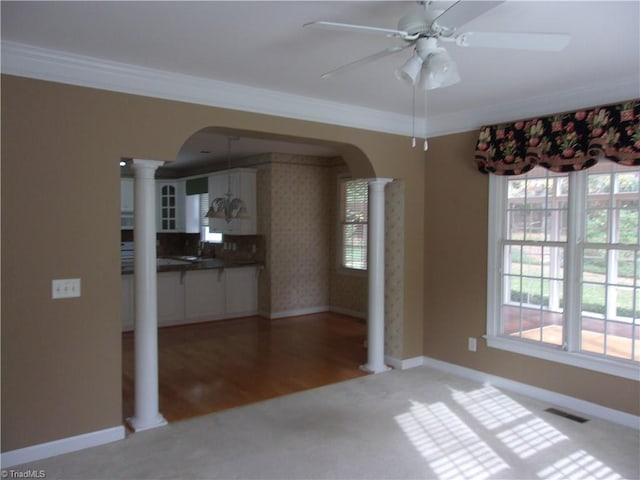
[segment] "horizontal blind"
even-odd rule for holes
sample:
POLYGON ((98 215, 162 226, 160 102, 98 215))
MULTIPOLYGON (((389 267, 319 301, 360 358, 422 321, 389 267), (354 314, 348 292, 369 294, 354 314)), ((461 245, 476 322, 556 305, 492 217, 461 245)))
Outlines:
POLYGON ((199 198, 200 202, 199 206, 200 208, 200 223, 201 227, 207 227, 208 229, 209 223, 209 218, 205 216, 208 212, 209 206, 209 193, 202 193, 199 198))
POLYGON ((342 265, 346 268, 362 270, 367 270, 367 246, 368 224, 368 182, 365 180, 346 180, 343 184, 343 208, 342 229, 343 251, 342 265))

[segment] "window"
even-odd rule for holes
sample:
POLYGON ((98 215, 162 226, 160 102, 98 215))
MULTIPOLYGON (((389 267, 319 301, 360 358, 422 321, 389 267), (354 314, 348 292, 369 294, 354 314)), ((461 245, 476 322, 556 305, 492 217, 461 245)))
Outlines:
POLYGON ((538 166, 524 176, 490 176, 489 274, 487 334, 490 346, 635 379, 640 359, 640 252, 639 244, 640 188, 640 167, 626 167, 602 159, 596 166, 579 172, 555 173, 538 166))
POLYGON ((368 205, 368 182, 364 180, 341 179, 340 183, 341 199, 341 249, 342 253, 341 260, 341 266, 348 269, 359 270, 367 270, 367 239, 368 205))
POLYGON ((209 208, 209 197, 208 193, 199 194, 199 214, 201 241, 205 242, 222 243, 223 239, 223 234, 220 232, 210 232, 209 223, 209 219, 206 215, 209 208))

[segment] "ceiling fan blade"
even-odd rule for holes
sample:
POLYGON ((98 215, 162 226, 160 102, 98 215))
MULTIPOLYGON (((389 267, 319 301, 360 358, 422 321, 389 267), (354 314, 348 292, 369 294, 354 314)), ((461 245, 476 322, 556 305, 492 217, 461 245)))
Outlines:
POLYGON ((461 1, 459 0, 438 16, 433 22, 437 22, 441 26, 449 30, 454 30, 504 2, 504 0, 500 1, 461 1))
POLYGON ((405 39, 406 40, 412 40, 418 37, 415 35, 410 35, 408 32, 394 29, 390 29, 375 27, 341 23, 325 21, 316 21, 312 22, 306 23, 302 27, 319 27, 324 29, 341 30, 346 30, 356 32, 383 34, 389 37, 405 39))
POLYGON ((569 34, 547 33, 525 33, 493 32, 466 32, 456 37, 456 44, 463 47, 481 47, 524 50, 543 51, 559 51, 565 48, 570 40, 569 34))
POLYGON ((350 63, 341 66, 333 70, 326 72, 320 76, 322 78, 328 78, 337 74, 341 74, 347 72, 363 65, 367 64, 385 57, 410 47, 413 46, 413 42, 406 45, 390 47, 382 51, 373 54, 350 63))

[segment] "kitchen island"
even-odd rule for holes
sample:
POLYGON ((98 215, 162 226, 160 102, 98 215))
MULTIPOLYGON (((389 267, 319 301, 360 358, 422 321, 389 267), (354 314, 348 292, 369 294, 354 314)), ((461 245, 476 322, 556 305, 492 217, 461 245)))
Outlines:
MULTIPOLYGON (((158 325, 165 326, 233 318, 258 314, 257 295, 258 276, 263 266, 261 263, 252 261, 233 261, 214 258, 191 257, 182 256, 178 257, 158 257, 157 287, 158 325)), ((121 266, 122 280, 122 330, 127 331, 134 329, 135 302, 133 261, 123 261, 121 266)))

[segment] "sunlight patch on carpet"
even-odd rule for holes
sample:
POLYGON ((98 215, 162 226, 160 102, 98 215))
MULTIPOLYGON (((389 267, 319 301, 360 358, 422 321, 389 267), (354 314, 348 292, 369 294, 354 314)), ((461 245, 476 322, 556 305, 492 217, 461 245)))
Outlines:
POLYGON ((443 402, 427 405, 412 401, 412 405, 407 413, 396 416, 395 419, 409 440, 428 462, 430 467, 437 476, 442 479, 463 478, 483 479, 488 478, 509 467, 498 455, 453 412, 443 402))
POLYGON ((531 415, 531 412, 509 397, 490 385, 487 385, 482 388, 468 392, 460 391, 454 391, 452 395, 454 400, 459 404, 486 428, 492 430, 501 427, 521 418, 531 415))
POLYGON ((545 480, 585 479, 612 480, 624 478, 606 465, 583 450, 579 450, 562 458, 546 468, 537 473, 538 477, 545 480))

